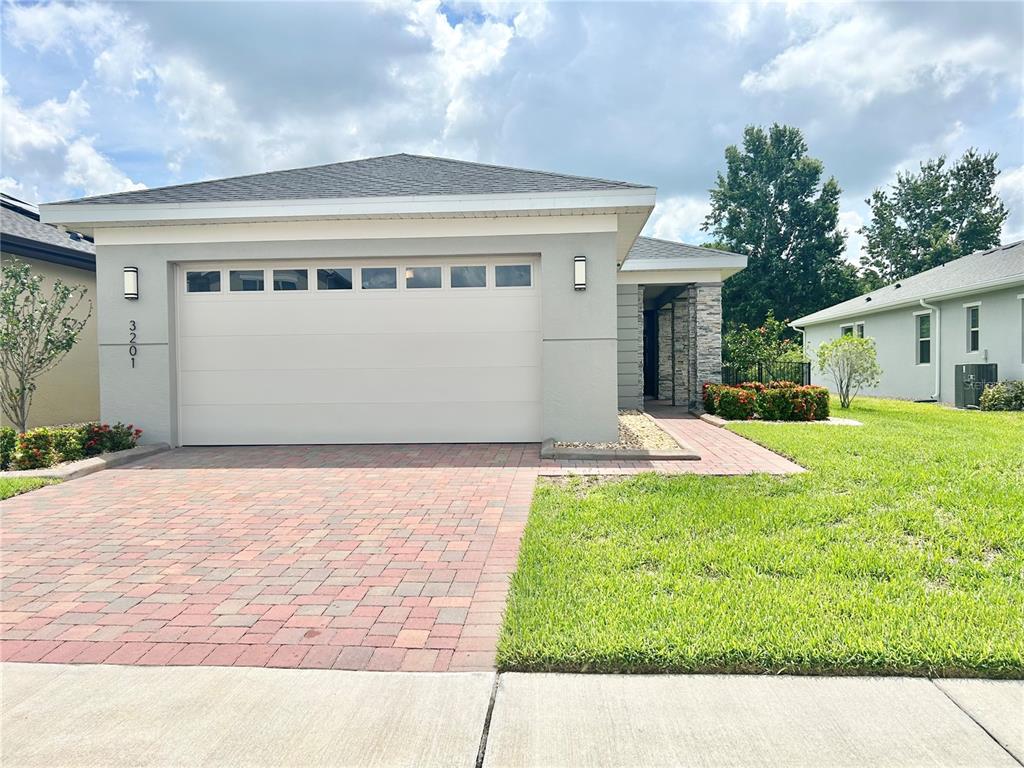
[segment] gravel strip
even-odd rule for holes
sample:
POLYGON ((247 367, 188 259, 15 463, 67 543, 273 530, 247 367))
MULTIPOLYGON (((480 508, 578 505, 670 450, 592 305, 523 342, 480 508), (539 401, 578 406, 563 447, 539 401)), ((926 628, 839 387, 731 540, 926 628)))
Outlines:
POLYGON ((642 412, 633 410, 619 412, 618 416, 619 426, 619 440, 615 442, 596 443, 578 442, 556 442, 554 446, 562 448, 580 448, 610 450, 634 449, 655 450, 677 450, 679 447, 675 440, 666 433, 642 412))

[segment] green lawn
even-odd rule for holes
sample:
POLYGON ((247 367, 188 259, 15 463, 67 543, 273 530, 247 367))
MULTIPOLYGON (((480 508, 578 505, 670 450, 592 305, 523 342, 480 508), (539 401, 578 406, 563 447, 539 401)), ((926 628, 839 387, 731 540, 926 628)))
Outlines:
POLYGON ((54 480, 45 478, 5 478, 0 475, 0 500, 24 493, 55 482, 54 480))
POLYGON ((649 475, 603 485, 543 483, 538 487, 515 575, 498 652, 499 667, 505 670, 888 673, 1001 677, 1024 675, 1024 414, 970 412, 861 397, 845 415, 865 422, 863 427, 742 423, 730 428, 795 460, 810 470, 799 476, 714 478, 691 476, 665 478, 649 475))

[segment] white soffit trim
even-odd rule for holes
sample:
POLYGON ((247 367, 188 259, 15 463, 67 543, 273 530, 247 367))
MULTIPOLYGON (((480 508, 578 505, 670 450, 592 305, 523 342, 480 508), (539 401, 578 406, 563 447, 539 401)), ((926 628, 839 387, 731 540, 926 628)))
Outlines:
POLYGON ((740 255, 731 256, 723 255, 702 257, 681 258, 627 259, 620 268, 620 272, 631 272, 706 269, 731 269, 735 272, 746 267, 747 257, 740 255))
POLYGON ((386 239, 570 234, 616 231, 617 221, 615 214, 547 217, 429 218, 373 219, 346 219, 241 223, 196 224, 99 228, 95 234, 95 242, 100 246, 226 242, 355 239, 386 239))
POLYGON ((740 270, 736 268, 720 269, 708 268, 707 269, 669 270, 640 272, 636 271, 630 272, 618 271, 617 283, 621 285, 678 285, 690 283, 719 283, 740 270))
POLYGON ((160 204, 45 204, 39 207, 43 223, 98 226, 187 222, 203 222, 271 219, 336 218, 359 216, 378 216, 383 217, 440 215, 471 216, 492 213, 522 213, 535 214, 654 207, 656 191, 653 187, 626 190, 544 193, 507 193, 487 195, 432 195, 387 197, 160 204))

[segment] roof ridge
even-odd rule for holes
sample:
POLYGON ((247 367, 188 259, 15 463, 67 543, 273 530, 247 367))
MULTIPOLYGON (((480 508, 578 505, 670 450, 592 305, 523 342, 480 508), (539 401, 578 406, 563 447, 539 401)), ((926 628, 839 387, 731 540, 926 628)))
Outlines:
POLYGON ((320 164, 242 174, 224 177, 152 187, 148 187, 144 190, 130 190, 117 193, 104 193, 81 198, 74 198, 55 202, 49 204, 54 205, 72 202, 84 202, 100 198, 107 198, 118 195, 125 195, 141 191, 150 192, 184 188, 214 182, 227 182, 254 178, 274 174, 301 171, 305 171, 357 162, 400 156, 405 153, 393 153, 391 154, 320 164))
POLYGON ((533 173, 551 177, 575 179, 607 183, 642 189, 655 187, 648 185, 596 177, 526 168, 452 158, 403 152, 392 156, 404 156, 439 161, 456 164, 512 171, 533 173))
POLYGON ((644 185, 627 182, 532 169, 481 163, 473 161, 403 152, 325 163, 244 174, 152 187, 148 187, 144 190, 132 190, 57 201, 49 204, 83 203, 142 192, 157 192, 186 189, 205 184, 252 180, 273 175, 325 170, 347 165, 383 160, 390 158, 415 158, 458 165, 534 174, 554 178, 595 182, 636 189, 652 188, 644 185))

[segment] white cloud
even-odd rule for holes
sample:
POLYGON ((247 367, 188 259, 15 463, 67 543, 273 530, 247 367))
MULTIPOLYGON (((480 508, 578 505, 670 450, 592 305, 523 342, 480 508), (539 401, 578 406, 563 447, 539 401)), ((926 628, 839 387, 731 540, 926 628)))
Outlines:
POLYGON ((1024 165, 1012 168, 1004 169, 997 178, 994 188, 1010 212, 1002 229, 1001 238, 1003 244, 1024 239, 1024 165))
POLYGON ((644 230, 646 235, 658 238, 687 242, 691 244, 699 244, 710 239, 710 235, 701 231, 700 227, 711 208, 709 200, 684 196, 666 197, 658 202, 644 230))
POLYGON ((419 0, 409 4, 404 12, 409 22, 407 29, 415 36, 427 38, 436 54, 435 67, 429 72, 405 73, 406 86, 442 92, 445 103, 445 137, 459 123, 475 117, 478 112, 478 102, 472 96, 468 87, 473 81, 494 73, 502 63, 514 38, 519 37, 529 38, 539 35, 544 29, 548 16, 545 6, 515 5, 506 3, 484 4, 480 6, 483 16, 480 21, 464 19, 452 24, 442 8, 440 0, 419 0))
POLYGON ((93 146, 93 139, 81 137, 70 144, 67 151, 64 181, 73 187, 82 189, 86 196, 143 189, 147 185, 133 181, 116 167, 93 146))
POLYGON ((723 6, 725 12, 720 24, 722 30, 727 38, 734 40, 744 39, 750 31, 752 12, 749 3, 731 3, 723 6))
POLYGON ((893 27, 880 15, 861 9, 853 15, 845 18, 781 52, 759 70, 747 72, 740 85, 749 92, 781 92, 817 86, 835 95, 848 110, 856 110, 884 95, 905 94, 924 85, 940 88, 945 97, 954 96, 975 79, 1001 76, 1019 78, 1015 63, 1019 57, 993 37, 983 36, 960 39, 953 46, 937 38, 924 26, 893 27))
POLYGON ((131 95, 135 95, 138 82, 152 79, 152 72, 148 63, 150 54, 143 27, 129 22, 128 18, 111 7, 93 2, 69 4, 54 2, 31 4, 12 3, 4 4, 6 34, 11 42, 18 47, 31 46, 42 52, 59 51, 70 57, 74 56, 75 44, 81 44, 94 56, 93 68, 98 80, 111 89, 131 95))
POLYGON ((861 257, 864 253, 865 239, 859 232, 860 228, 864 226, 865 221, 859 212, 852 210, 839 211, 839 228, 846 230, 847 235, 845 257, 847 261, 859 267, 861 257))
POLYGON ((74 133, 89 113, 89 106, 83 97, 80 89, 71 91, 63 101, 48 99, 33 107, 26 107, 11 93, 6 79, 0 77, 0 109, 3 115, 2 126, 2 142, 5 158, 13 161, 22 160, 35 151, 47 152, 60 150, 66 143, 66 137, 74 133))

